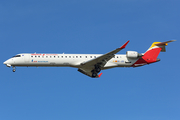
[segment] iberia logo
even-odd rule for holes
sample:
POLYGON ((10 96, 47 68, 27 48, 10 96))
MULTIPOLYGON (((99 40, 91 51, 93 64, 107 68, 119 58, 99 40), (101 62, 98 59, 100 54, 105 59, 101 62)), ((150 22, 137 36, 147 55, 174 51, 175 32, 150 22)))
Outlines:
POLYGON ((31 62, 36 62, 38 61, 33 61, 33 58, 31 62))

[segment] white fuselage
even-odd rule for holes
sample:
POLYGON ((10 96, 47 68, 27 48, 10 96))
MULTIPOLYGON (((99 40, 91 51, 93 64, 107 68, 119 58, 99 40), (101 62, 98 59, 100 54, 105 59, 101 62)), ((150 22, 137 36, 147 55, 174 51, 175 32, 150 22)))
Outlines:
POLYGON ((169 42, 173 42, 175 40, 170 40, 172 41, 160 42, 154 42, 151 46, 145 53, 141 53, 141 54, 135 51, 127 51, 125 55, 117 54, 120 51, 125 48, 129 41, 128 41, 120 47, 109 52, 105 54, 36 54, 38 53, 30 54, 27 53, 19 54, 5 61, 4 64, 8 67, 13 67, 13 72, 15 72, 15 67, 18 66, 36 66, 36 67, 40 66, 49 67, 47 66, 58 67, 73 67, 78 68, 78 71, 90 77, 94 78, 98 78, 103 74, 101 73, 99 74, 100 71, 106 69, 117 67, 137 67, 156 62, 160 61, 161 60, 157 58, 159 54, 161 51, 165 51, 165 47, 169 42))
MULTIPOLYGON (((59 67, 64 66, 80 68, 82 63, 89 61, 93 59, 95 59, 102 55, 103 54, 29 54, 25 53, 23 54, 19 54, 14 57, 11 58, 4 62, 7 66, 42 66, 46 67, 50 66, 59 67)), ((126 57, 126 55, 117 54, 111 59, 110 59, 102 69, 104 69, 116 67, 130 67, 139 59, 131 59, 126 57)))

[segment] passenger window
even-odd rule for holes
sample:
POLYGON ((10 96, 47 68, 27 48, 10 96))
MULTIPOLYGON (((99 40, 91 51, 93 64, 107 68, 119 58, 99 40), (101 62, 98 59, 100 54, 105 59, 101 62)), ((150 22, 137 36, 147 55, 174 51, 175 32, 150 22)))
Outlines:
POLYGON ((32 55, 31 57, 33 57, 32 55))
POLYGON ((68 57, 71 58, 71 56, 68 57))
POLYGON ((41 57, 39 56, 38 56, 39 58, 41 57))
POLYGON ((87 56, 86 57, 87 59, 87 56))
POLYGON ((64 57, 67 58, 67 56, 64 57))
POLYGON ((64 57, 62 56, 61 56, 62 58, 64 57))
POLYGON ((80 57, 81 59, 81 56, 80 57))
POLYGON ((55 55, 54 58, 56 57, 55 55))
POLYGON ((51 55, 50 58, 52 57, 51 55))
POLYGON ((35 57, 37 57, 36 55, 35 57))
POLYGON ((78 56, 75 57, 78 58, 78 56))
POLYGON ((48 58, 48 56, 45 57, 48 58))
POLYGON ((93 57, 96 58, 96 56, 93 57))
POLYGON ((92 56, 89 57, 92 58, 92 56))

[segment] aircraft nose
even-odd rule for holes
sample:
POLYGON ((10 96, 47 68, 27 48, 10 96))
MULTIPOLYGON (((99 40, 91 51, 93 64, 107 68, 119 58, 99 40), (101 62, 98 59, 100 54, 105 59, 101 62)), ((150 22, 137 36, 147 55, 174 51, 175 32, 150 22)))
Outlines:
POLYGON ((4 62, 3 63, 3 64, 7 64, 7 61, 6 61, 4 62))
POLYGON ((11 59, 9 59, 4 62, 2 63, 4 64, 9 67, 10 67, 13 62, 13 60, 11 59))

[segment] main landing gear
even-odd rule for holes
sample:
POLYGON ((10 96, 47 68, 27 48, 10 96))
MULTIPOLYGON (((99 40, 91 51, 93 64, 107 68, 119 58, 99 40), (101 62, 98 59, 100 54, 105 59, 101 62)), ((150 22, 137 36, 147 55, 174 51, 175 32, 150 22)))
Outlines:
POLYGON ((96 65, 94 70, 90 71, 92 72, 92 76, 94 79, 101 70, 101 68, 100 67, 96 65))
POLYGON ((93 72, 92 71, 92 76, 94 79, 97 75, 97 73, 93 72))

